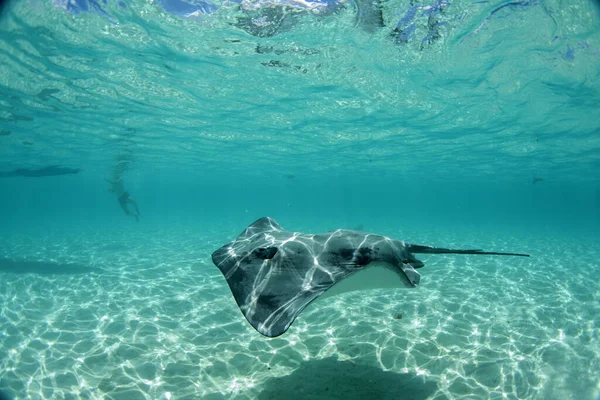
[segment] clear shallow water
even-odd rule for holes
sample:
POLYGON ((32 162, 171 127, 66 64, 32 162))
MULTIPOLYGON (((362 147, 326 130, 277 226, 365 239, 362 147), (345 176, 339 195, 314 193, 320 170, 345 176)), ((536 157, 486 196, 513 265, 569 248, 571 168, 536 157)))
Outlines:
POLYGON ((379 393, 378 398, 511 398, 596 398, 599 356, 597 317, 599 309, 597 242, 589 237, 567 239, 548 235, 544 237, 494 238, 493 232, 443 234, 433 231, 421 231, 422 240, 451 244, 468 240, 498 250, 521 249, 525 240, 533 259, 427 256, 421 288, 413 290, 379 290, 349 293, 309 307, 282 338, 266 339, 253 330, 241 315, 217 269, 211 265, 208 255, 227 236, 229 231, 200 225, 193 228, 146 227, 143 239, 135 229, 119 233, 101 230, 84 236, 59 233, 12 236, 0 249, 11 260, 31 259, 34 245, 50 265, 20 266, 18 273, 1 260, 3 312, 2 384, 18 393, 49 398, 145 398, 164 398, 170 392, 174 398, 362 398, 369 393, 379 393))
MULTIPOLYGON (((148 2, 110 10, 116 22, 94 14, 69 15, 47 2, 20 2, 5 13, 0 34, 0 171, 58 165, 84 169, 80 174, 40 178, 0 177, 0 388, 18 398, 324 398, 436 398, 597 399, 600 388, 599 297, 599 272, 598 100, 599 13, 596 3, 530 3, 496 9, 504 3, 451 3, 441 39, 423 48, 420 39, 398 45, 389 39, 391 25, 369 35, 355 28, 352 8, 327 18, 306 17, 293 29, 271 38, 256 38, 228 24, 236 11, 224 11, 197 22, 179 19, 148 2), (271 215, 289 230, 320 232, 340 227, 358 228, 413 242, 441 246, 531 253, 531 259, 427 255, 419 289, 357 292, 309 306, 284 337, 269 340, 259 335, 245 321, 209 255, 262 215, 271 215), (113 175, 119 162, 126 166, 122 179, 142 211, 140 223, 124 215, 104 179, 113 175)), ((387 2, 383 14, 391 20, 403 15, 407 2, 387 2)))

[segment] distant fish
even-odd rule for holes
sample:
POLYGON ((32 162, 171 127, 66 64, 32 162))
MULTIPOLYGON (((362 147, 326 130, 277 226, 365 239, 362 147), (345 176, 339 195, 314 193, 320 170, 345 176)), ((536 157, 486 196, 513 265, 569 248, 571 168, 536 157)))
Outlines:
POLYGON ((543 178, 537 177, 533 177, 532 185, 533 184, 535 184, 539 182, 543 182, 544 180, 543 178))
POLYGON ((0 172, 0 177, 15 177, 19 176, 24 177, 38 177, 55 176, 72 174, 76 174, 82 171, 82 169, 76 168, 71 168, 54 165, 36 169, 20 168, 9 171, 0 172))
MULTIPOLYGON (((224 276, 241 311, 251 325, 264 336, 275 337, 283 334, 307 305, 319 297, 323 298, 348 291, 381 287, 417 287, 420 281, 420 275, 416 270, 424 265, 413 254, 455 254, 529 256, 524 254, 451 249, 412 244, 375 234, 341 229, 320 234, 310 234, 286 231, 272 218, 264 217, 251 224, 233 241, 223 246, 212 254, 212 260, 224 276)), ((397 313, 394 318, 399 319, 403 316, 397 313)))

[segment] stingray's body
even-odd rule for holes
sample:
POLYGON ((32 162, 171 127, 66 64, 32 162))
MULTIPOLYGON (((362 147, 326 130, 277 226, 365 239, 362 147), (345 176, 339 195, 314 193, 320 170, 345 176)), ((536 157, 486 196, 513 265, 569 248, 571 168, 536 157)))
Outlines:
MULTIPOLYGON (((266 336, 273 337, 283 334, 306 306, 326 291, 346 278, 363 276, 363 271, 379 270, 388 272, 386 281, 398 287, 417 287, 421 275, 414 269, 422 267, 423 263, 414 257, 413 253, 439 253, 509 255, 528 256, 524 254, 488 252, 477 250, 456 250, 411 244, 370 233, 341 229, 321 234, 308 234, 286 231, 272 218, 264 217, 251 224, 239 237, 212 253, 212 260, 224 275, 238 305, 246 318, 257 331, 266 336)), ((367 289, 372 283, 369 279, 360 279, 367 289)))

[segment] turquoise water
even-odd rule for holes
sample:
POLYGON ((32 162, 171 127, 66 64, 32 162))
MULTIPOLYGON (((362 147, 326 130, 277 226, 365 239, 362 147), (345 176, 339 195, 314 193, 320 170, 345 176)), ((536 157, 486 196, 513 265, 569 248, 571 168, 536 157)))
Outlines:
MULTIPOLYGON (((255 37, 231 24, 240 14, 233 6, 192 21, 168 14, 154 2, 134 1, 126 9, 108 4, 111 18, 91 13, 72 15, 48 1, 23 0, 5 10, 0 23, 0 175, 58 165, 83 170, 74 174, 40 177, 0 176, 0 391, 19 399, 600 399, 600 64, 600 6, 594 1, 486 2, 453 1, 443 12, 439 39, 422 44, 426 20, 419 20, 414 38, 402 44, 389 39, 394 23, 369 34, 356 27, 353 6, 323 18, 304 14, 291 29, 272 37, 255 37), (530 258, 422 254, 421 285, 415 289, 356 291, 310 305, 283 336, 272 339, 261 336, 243 318, 220 271, 211 263, 210 253, 237 236, 249 223, 268 214, 288 230, 316 233, 338 228, 359 229, 425 245, 530 253, 530 258), (139 207, 140 221, 123 213, 108 181, 118 176, 139 207)), ((393 0, 383 3, 384 21, 397 21, 411 3, 393 0)))

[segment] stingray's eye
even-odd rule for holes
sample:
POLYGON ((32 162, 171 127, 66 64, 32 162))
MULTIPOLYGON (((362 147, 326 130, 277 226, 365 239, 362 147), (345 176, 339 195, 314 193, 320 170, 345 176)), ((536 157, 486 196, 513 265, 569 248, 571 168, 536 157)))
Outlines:
POLYGON ((354 250, 349 248, 343 248, 339 250, 339 254, 342 258, 346 259, 350 259, 352 258, 354 254, 354 250))
POLYGON ((254 255, 258 258, 265 259, 272 259, 276 254, 278 250, 276 247, 270 247, 266 248, 259 248, 254 251, 254 255))

